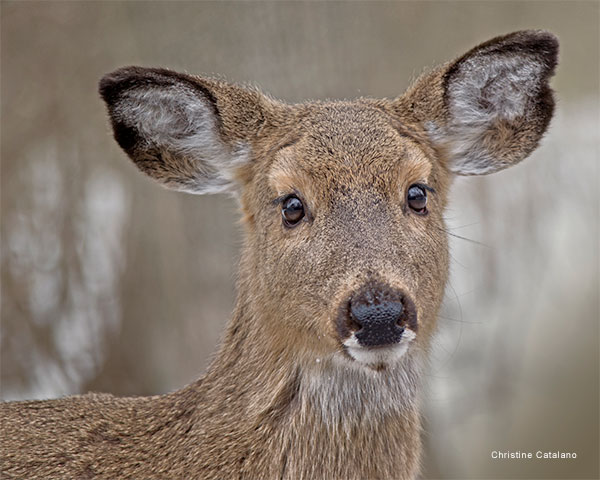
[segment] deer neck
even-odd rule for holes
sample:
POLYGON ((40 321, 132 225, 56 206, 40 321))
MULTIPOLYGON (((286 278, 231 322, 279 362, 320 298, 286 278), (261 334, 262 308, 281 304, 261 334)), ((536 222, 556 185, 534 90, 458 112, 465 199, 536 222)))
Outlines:
POLYGON ((255 310, 239 302, 221 351, 202 382, 205 405, 202 422, 206 427, 218 421, 213 431, 229 432, 230 438, 247 438, 246 450, 234 453, 249 466, 249 474, 270 474, 293 478, 305 475, 312 477, 335 476, 347 478, 362 478, 379 477, 410 478, 418 463, 420 422, 418 411, 418 392, 420 361, 417 354, 406 355, 399 363, 382 371, 371 370, 336 355, 311 361, 301 360, 289 352, 273 350, 268 341, 261 341, 255 310))

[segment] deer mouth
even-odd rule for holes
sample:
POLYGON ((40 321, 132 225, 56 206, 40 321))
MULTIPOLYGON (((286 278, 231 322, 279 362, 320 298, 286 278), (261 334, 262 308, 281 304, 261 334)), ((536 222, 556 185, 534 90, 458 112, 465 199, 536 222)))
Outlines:
POLYGON ((385 366, 399 361, 407 352, 410 345, 416 337, 416 332, 408 327, 405 327, 398 342, 386 345, 370 346, 362 345, 354 332, 342 343, 344 354, 352 360, 374 368, 378 370, 385 366))

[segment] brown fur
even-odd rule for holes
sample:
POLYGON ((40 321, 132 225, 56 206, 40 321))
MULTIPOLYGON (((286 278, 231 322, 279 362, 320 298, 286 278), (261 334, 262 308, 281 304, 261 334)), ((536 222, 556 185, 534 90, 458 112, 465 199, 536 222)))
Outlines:
POLYGON ((448 249, 443 218, 453 168, 459 173, 488 173, 523 160, 537 144, 552 117, 552 95, 547 83, 556 63, 557 40, 549 33, 528 31, 494 39, 419 79, 407 93, 392 101, 367 99, 287 105, 241 87, 158 69, 124 68, 104 77, 101 86, 118 142, 142 171, 169 187, 191 191, 234 191, 240 198, 246 234, 240 268, 238 302, 220 351, 204 378, 172 394, 145 398, 127 398, 90 394, 54 400, 2 404, 0 415, 2 431, 0 465, 4 478, 279 478, 410 479, 418 475, 420 454, 419 379, 434 329, 448 273, 448 249), (335 320, 354 293, 373 283, 404 293, 415 307, 415 339, 398 362, 361 365, 346 353, 335 320), (451 105, 464 92, 476 91, 482 121, 475 126, 466 125, 451 105), (294 193, 304 202, 306 216, 295 228, 282 225, 280 197, 294 193), (428 194, 428 215, 417 215, 407 206, 406 190, 415 183, 425 183, 436 192, 428 194), (484 75, 493 69, 484 88, 470 85, 462 70, 484 75), (455 167, 450 153, 458 137, 468 160, 455 167), (501 92, 528 88, 504 102, 501 92), (532 81, 521 70, 538 72, 532 81))

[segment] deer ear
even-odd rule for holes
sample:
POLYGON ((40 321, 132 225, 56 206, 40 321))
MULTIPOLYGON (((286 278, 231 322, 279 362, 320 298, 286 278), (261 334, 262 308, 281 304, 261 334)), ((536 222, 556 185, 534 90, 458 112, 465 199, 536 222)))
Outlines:
POLYGON ((474 48, 458 59, 417 80, 416 84, 402 97, 396 100, 396 108, 415 117, 427 131, 434 144, 443 153, 450 171, 463 175, 475 175, 492 173, 516 164, 528 156, 537 146, 548 126, 554 110, 553 92, 548 84, 557 63, 558 41, 554 35, 541 31, 521 31, 493 39, 474 48))
POLYGON ((141 170, 162 184, 173 189, 197 194, 224 192, 232 189, 236 169, 250 161, 251 155, 251 145, 265 121, 268 99, 257 92, 221 82, 177 73, 168 70, 136 67, 126 67, 104 76, 100 82, 100 94, 106 103, 117 142, 141 170))

